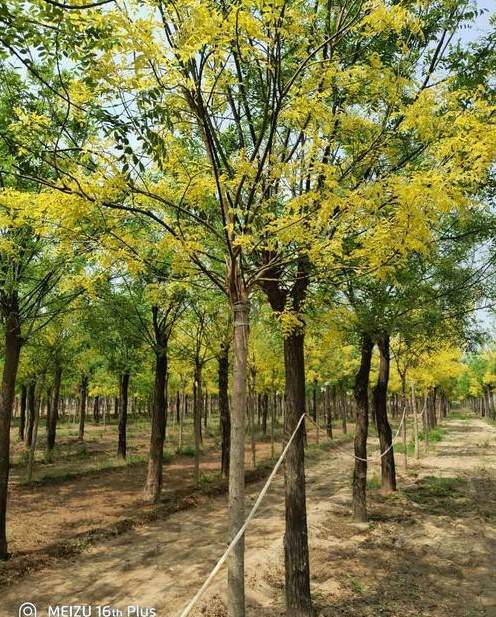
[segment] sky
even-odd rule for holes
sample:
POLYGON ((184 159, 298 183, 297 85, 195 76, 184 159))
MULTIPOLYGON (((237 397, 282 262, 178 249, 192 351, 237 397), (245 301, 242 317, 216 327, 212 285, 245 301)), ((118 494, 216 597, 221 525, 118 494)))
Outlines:
MULTIPOLYGON (((496 14, 496 0, 478 0, 477 3, 480 9, 485 9, 484 15, 479 16, 472 28, 462 31, 461 36, 462 40, 468 42, 474 40, 490 31, 490 16, 496 14)), ((494 339, 496 336, 496 321, 493 310, 485 310, 478 311, 477 320, 483 329, 490 332, 494 339)))
POLYGON ((496 14, 496 0, 477 0, 478 7, 482 10, 486 10, 484 14, 478 17, 477 21, 471 29, 464 30, 461 34, 462 41, 470 41, 475 39, 481 35, 488 32, 490 27, 489 21, 491 14, 496 14))

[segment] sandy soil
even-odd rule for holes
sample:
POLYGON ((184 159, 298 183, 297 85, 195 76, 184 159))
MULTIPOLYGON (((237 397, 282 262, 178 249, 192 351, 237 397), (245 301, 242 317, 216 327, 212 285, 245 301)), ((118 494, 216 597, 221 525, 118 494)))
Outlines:
MULTIPOLYGON (((412 461, 408 473, 401 472, 400 492, 388 497, 373 489, 370 499, 371 523, 357 526, 349 520, 350 498, 349 482, 353 461, 349 445, 323 452, 308 462, 307 476, 313 593, 319 616, 357 617, 496 617, 496 428, 473 416, 466 420, 448 420, 448 433, 418 464, 412 461)), ((71 562, 66 560, 25 577, 0 593, 0 617, 16 615, 20 602, 31 601, 38 605, 38 615, 45 617, 48 604, 110 605, 125 611, 128 604, 155 608, 160 617, 175 617, 195 592, 226 546, 226 499, 219 496, 194 509, 178 513, 156 523, 133 529, 102 545, 87 550, 71 562)), ((273 617, 283 614, 282 540, 284 523, 282 480, 278 477, 247 535, 247 588, 249 617, 273 617)), ((214 617, 224 617, 225 577, 222 572, 194 614, 214 617)), ((260 489, 260 484, 249 486, 250 503, 260 489)))
MULTIPOLYGON (((146 475, 146 462, 108 469, 93 469, 88 466, 110 458, 114 455, 114 441, 107 433, 104 443, 93 443, 95 427, 90 427, 92 440, 87 442, 85 446, 91 455, 81 461, 78 468, 77 455, 48 464, 40 461, 35 468, 35 479, 42 475, 67 469, 78 475, 69 479, 62 478, 42 484, 24 485, 20 482, 24 477, 24 467, 20 465, 14 466, 11 476, 7 525, 10 550, 15 556, 41 550, 48 545, 68 541, 76 535, 114 525, 123 519, 146 513, 152 509, 142 502, 142 492, 146 475)), ((174 455, 173 460, 164 466, 164 480, 163 501, 174 499, 180 494, 194 491, 193 471, 194 457, 174 455)), ((210 444, 207 450, 200 458, 200 473, 216 479, 220 471, 220 451, 210 444)), ((257 445, 257 463, 269 460, 271 455, 271 444, 260 441, 257 445)), ((246 453, 246 466, 249 470, 252 466, 251 451, 247 444, 246 453)), ((146 441, 141 437, 143 443, 139 445, 146 452, 146 441)), ((17 445, 17 450, 24 451, 23 443, 17 445)), ((65 448, 71 446, 71 440, 66 440, 65 448)), ((276 453, 280 451, 281 445, 276 443, 276 453)), ((132 445, 136 448, 136 437, 132 445)))

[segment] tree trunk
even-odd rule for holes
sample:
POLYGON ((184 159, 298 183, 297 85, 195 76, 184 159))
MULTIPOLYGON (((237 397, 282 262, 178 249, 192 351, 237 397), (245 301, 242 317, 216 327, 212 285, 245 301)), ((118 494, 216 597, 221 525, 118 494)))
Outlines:
POLYGON ((178 447, 178 451, 181 452, 183 445, 183 432, 184 426, 185 410, 186 396, 184 390, 181 396, 182 402, 180 409, 179 424, 178 447))
MULTIPOLYGON (((285 497, 286 527, 284 539, 286 607, 288 617, 309 617, 314 615, 310 592, 310 574, 305 485, 304 448, 304 431, 299 429, 288 451, 285 462, 285 497)), ((286 411, 285 431, 287 439, 293 433, 301 416, 305 411, 304 333, 295 331, 284 339, 286 411)))
POLYGON ((414 440, 415 444, 415 457, 417 460, 420 458, 419 435, 418 425, 417 402, 415 391, 415 386, 416 385, 412 384, 411 389, 411 404, 413 415, 414 440))
POLYGON ((275 427, 277 408, 277 395, 275 392, 273 398, 273 403, 271 407, 271 458, 274 459, 275 455, 275 427))
POLYGON ((205 394, 202 398, 203 403, 202 407, 205 433, 207 436, 208 430, 209 408, 209 399, 208 394, 205 394))
POLYGON ((26 476, 27 482, 31 482, 37 444, 37 440, 42 401, 43 386, 45 379, 45 375, 43 374, 36 392, 35 401, 35 413, 31 447, 30 445, 29 451, 26 476))
POLYGON ((432 408, 433 428, 437 427, 438 421, 437 411, 438 403, 438 389, 436 385, 433 389, 432 396, 432 408))
POLYGON ((224 478, 229 476, 230 439, 230 416, 228 392, 229 364, 228 348, 224 343, 221 348, 218 358, 218 379, 219 401, 219 411, 221 427, 221 437, 222 441, 221 448, 221 471, 224 478))
POLYGON ((363 334, 361 345, 361 361, 359 369, 355 377, 354 394, 356 405, 356 428, 354 442, 354 448, 355 458, 353 478, 353 517, 354 521, 366 522, 368 519, 366 498, 367 464, 367 443, 369 419, 369 404, 368 393, 373 343, 371 337, 367 334, 363 334))
POLYGON ((317 423, 317 380, 314 380, 313 384, 312 397, 312 415, 313 421, 317 423))
POLYGON ((80 407, 79 430, 79 440, 84 440, 85 421, 86 415, 87 402, 88 380, 89 382, 88 376, 84 375, 81 380, 80 393, 80 407))
POLYGON ((408 468, 407 435, 407 400, 406 377, 406 373, 400 374, 401 380, 401 393, 402 391, 401 402, 402 406, 401 411, 400 422, 402 419, 402 432, 403 450, 404 468, 406 472, 408 468))
MULTIPOLYGON (((49 426, 50 416, 51 418, 52 399, 53 389, 49 386, 46 391, 46 429, 47 435, 48 437, 49 426)), ((40 412, 41 414, 41 409, 40 412)))
POLYGON ((267 434, 267 424, 268 412, 269 398, 267 392, 262 395, 261 402, 261 429, 264 436, 267 434))
POLYGON ((249 381, 248 404, 248 417, 250 436, 250 441, 252 460, 252 466, 254 470, 256 467, 256 450, 255 427, 255 414, 256 412, 255 407, 257 399, 255 390, 256 382, 256 369, 252 366, 250 370, 251 378, 249 381))
POLYGON ((35 395, 36 385, 36 381, 33 379, 30 383, 28 388, 27 403, 27 425, 25 433, 25 444, 28 449, 31 445, 35 415, 36 398, 35 395))
POLYGON ((202 388, 202 368, 198 359, 195 360, 194 382, 193 386, 194 404, 194 414, 193 421, 195 453, 194 460, 194 482, 197 487, 199 485, 200 475, 200 460, 201 438, 201 432, 202 410, 203 403, 202 388))
POLYGON ((99 397, 98 395, 94 397, 93 408, 93 414, 94 422, 99 425, 100 419, 100 395, 99 397))
POLYGON ((55 369, 54 383, 52 403, 50 407, 50 411, 48 421, 47 444, 47 449, 50 453, 55 445, 59 403, 62 372, 62 366, 57 365, 55 369))
POLYGON ((389 378, 390 365, 389 334, 383 333, 378 336, 377 341, 380 353, 380 360, 378 378, 377 383, 374 389, 374 407, 378 433, 380 442, 381 455, 381 484, 384 492, 396 491, 396 480, 394 454, 392 443, 392 433, 387 414, 387 393, 389 378))
POLYGON ((347 407, 346 392, 343 386, 343 388, 340 393, 340 397, 342 413, 342 430, 344 435, 348 434, 347 433, 347 407))
POLYGON ((167 353, 165 345, 156 352, 155 371, 155 378, 152 411, 150 444, 147 476, 144 489, 144 498, 147 502, 156 503, 159 501, 161 491, 163 476, 163 450, 165 438, 166 412, 167 396, 166 397, 167 375, 167 353))
POLYGON ((10 459, 10 430, 13 406, 15 395, 15 387, 21 347, 21 331, 18 317, 15 313, 9 315, 6 320, 4 338, 4 359, 0 397, 0 561, 8 558, 8 551, 6 533, 6 516, 10 459))
MULTIPOLYGON (((245 462, 244 458, 245 448, 245 422, 247 407, 247 388, 249 321, 249 304, 246 290, 241 281, 236 281, 237 291, 232 290, 234 335, 233 344, 234 357, 231 417, 230 457, 229 468, 229 535, 231 540, 235 537, 244 522, 245 514, 245 462)), ((228 607, 229 617, 245 617, 244 551, 245 545, 243 536, 232 551, 228 559, 228 607)))
POLYGON ((326 401, 326 426, 327 436, 331 439, 333 438, 332 419, 331 393, 331 388, 328 384, 326 387, 325 399, 326 401))
POLYGON ((119 405, 118 441, 117 457, 126 458, 127 434, 128 401, 128 393, 130 376, 128 372, 126 372, 121 375, 120 382, 119 405))
POLYGON ((27 388, 25 384, 22 384, 21 388, 20 405, 19 430, 19 438, 22 442, 24 439, 26 416, 27 394, 27 388))

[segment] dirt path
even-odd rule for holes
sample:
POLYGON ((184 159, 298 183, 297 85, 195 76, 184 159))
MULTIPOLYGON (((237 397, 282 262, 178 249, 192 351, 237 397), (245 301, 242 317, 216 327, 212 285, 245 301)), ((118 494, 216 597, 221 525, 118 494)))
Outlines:
MULTIPOLYGON (((349 519, 351 458, 350 444, 322 453, 308 464, 308 492, 313 594, 321 616, 376 617, 496 617, 496 428, 473 416, 463 420, 448 420, 448 432, 443 441, 432 446, 429 455, 402 476, 399 493, 387 498, 372 490, 370 505, 373 520, 367 525, 353 525, 349 519)), ((131 604, 155 608, 159 617, 173 617, 192 596, 226 545, 225 498, 215 498, 198 508, 173 515, 164 521, 132 530, 99 547, 83 552, 74 563, 66 562, 23 578, 20 582, 0 592, 0 617, 14 617, 21 602, 34 601, 41 617, 45 617, 48 605, 64 604, 109 605, 125 610, 131 604)), ((274 617, 283 613, 282 541, 284 522, 282 480, 278 478, 247 535, 247 584, 249 617, 274 617)), ((195 615, 223 617, 224 578, 222 574, 195 615)), ((250 503, 261 485, 249 487, 250 503)))
MULTIPOLYGON (((142 492, 146 476, 146 462, 121 467, 89 471, 70 478, 31 486, 21 485, 18 480, 23 478, 22 470, 15 468, 12 474, 7 521, 8 528, 9 548, 15 555, 42 550, 55 543, 70 542, 75 535, 116 524, 123 519, 146 514, 154 509, 142 503, 142 492)), ((166 479, 162 500, 173 499, 178 495, 187 492, 193 493, 195 488, 193 476, 194 457, 176 455, 165 466, 164 474, 166 479)), ((200 473, 216 477, 220 466, 220 451, 212 448, 200 457, 200 473)), ((270 443, 257 443, 257 459, 259 463, 270 459, 270 443)), ((246 446, 246 467, 251 470, 251 450, 246 446)), ((46 469, 51 465, 38 465, 38 469, 46 469)))

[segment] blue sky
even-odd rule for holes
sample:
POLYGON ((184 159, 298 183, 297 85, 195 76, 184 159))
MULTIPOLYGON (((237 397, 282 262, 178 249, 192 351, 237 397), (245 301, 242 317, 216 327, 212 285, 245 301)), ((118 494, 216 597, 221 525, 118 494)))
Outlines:
POLYGON ((461 34, 461 38, 466 41, 473 40, 482 34, 487 33, 490 27, 489 20, 491 14, 496 14, 496 0, 477 0, 477 3, 480 9, 485 9, 486 11, 483 15, 479 17, 471 30, 464 30, 461 34))

